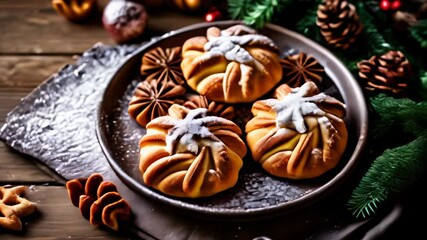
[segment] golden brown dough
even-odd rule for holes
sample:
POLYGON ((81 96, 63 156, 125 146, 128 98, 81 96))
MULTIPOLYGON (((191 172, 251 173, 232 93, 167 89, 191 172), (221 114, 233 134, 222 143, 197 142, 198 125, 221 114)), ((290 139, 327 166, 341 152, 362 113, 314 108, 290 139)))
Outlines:
POLYGON ((275 176, 294 179, 304 179, 317 177, 336 166, 345 150, 348 136, 346 125, 342 119, 345 115, 345 105, 333 97, 320 93, 315 84, 310 81, 297 88, 292 88, 287 85, 281 85, 276 92, 277 99, 260 100, 254 103, 252 111, 255 117, 246 124, 247 142, 255 161, 259 162, 266 171, 275 176))
POLYGON ((183 60, 181 63, 181 68, 188 85, 194 90, 211 100, 229 103, 248 102, 254 101, 265 94, 275 86, 281 79, 283 74, 277 47, 271 39, 263 35, 257 34, 255 30, 243 25, 236 25, 221 31, 218 27, 212 27, 207 30, 207 36, 198 36, 188 39, 183 45, 182 52, 183 60))
POLYGON ((192 110, 179 105, 175 104, 169 110, 169 116, 158 117, 147 124, 147 133, 140 139, 140 154, 139 169, 142 174, 144 183, 168 195, 179 197, 188 197, 193 198, 209 196, 233 187, 238 179, 238 174, 243 164, 242 159, 248 150, 240 136, 242 132, 236 124, 224 118, 213 116, 208 116, 206 107, 192 110))

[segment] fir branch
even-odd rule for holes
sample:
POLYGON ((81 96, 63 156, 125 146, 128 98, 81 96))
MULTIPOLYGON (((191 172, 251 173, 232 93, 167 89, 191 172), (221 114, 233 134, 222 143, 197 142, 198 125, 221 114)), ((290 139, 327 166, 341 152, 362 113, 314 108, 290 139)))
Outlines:
POLYGON ((285 6, 291 4, 294 0, 229 0, 228 3, 229 9, 229 13, 232 18, 242 20, 248 25, 252 26, 255 28, 260 29, 268 23, 272 21, 273 16, 282 10, 285 6))
POLYGON ((393 48, 387 40, 385 39, 384 34, 379 28, 376 19, 372 15, 367 9, 367 7, 363 1, 359 1, 357 4, 357 10, 361 21, 364 27, 364 32, 366 36, 365 40, 364 40, 369 48, 368 50, 370 56, 375 55, 381 55, 393 48))
POLYGON ((427 48, 427 19, 426 19, 419 21, 417 24, 409 28, 409 31, 412 37, 419 42, 420 46, 423 48, 427 48))
POLYGON ((376 159, 365 175, 361 180, 359 184, 353 191, 351 197, 348 202, 348 207, 356 217, 361 217, 366 218, 375 213, 381 203, 385 202, 390 197, 391 193, 398 192, 406 188, 413 183, 426 172, 427 163, 424 159, 425 154, 427 154, 427 133, 425 130, 423 136, 418 138, 407 144, 393 149, 389 149, 376 159))
POLYGON ((384 94, 379 94, 379 95, 370 99, 370 101, 376 112, 379 116, 379 122, 377 122, 375 127, 372 131, 383 132, 387 132, 387 126, 393 126, 392 122, 395 122, 399 124, 403 127, 402 130, 407 133, 413 133, 416 135, 423 133, 423 129, 427 129, 427 102, 423 101, 418 103, 406 98, 400 99, 396 99, 391 97, 384 94))
POLYGON ((421 75, 421 81, 423 88, 427 88, 427 71, 424 71, 421 75))
POLYGON ((228 10, 229 16, 233 19, 241 20, 247 15, 249 11, 249 6, 255 1, 251 0, 228 0, 228 10))
POLYGON ((323 39, 320 33, 320 30, 316 23, 317 19, 317 13, 318 5, 323 1, 321 0, 315 0, 312 6, 312 8, 308 9, 306 13, 304 15, 297 23, 295 27, 296 31, 317 42, 320 43, 324 40, 323 39))

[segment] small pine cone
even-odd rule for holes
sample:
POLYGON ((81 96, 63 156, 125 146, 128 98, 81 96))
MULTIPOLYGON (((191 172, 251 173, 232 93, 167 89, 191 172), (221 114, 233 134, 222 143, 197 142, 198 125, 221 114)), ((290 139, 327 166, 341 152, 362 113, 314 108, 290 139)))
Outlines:
POLYGON ((119 194, 116 187, 113 183, 104 181, 102 175, 94 172, 89 178, 74 179, 67 182, 66 186, 71 201, 74 206, 79 208, 83 217, 89 221, 93 226, 99 226, 103 225, 117 231, 119 228, 119 223, 129 221, 131 214, 131 210, 127 202, 119 194))
POLYGON ((384 92, 391 93, 400 96, 404 96, 411 76, 411 66, 409 62, 402 52, 398 51, 390 51, 381 56, 373 56, 368 60, 362 60, 357 65, 359 69, 359 77, 364 81, 365 89, 372 91, 378 90, 384 92))
POLYGON ((353 5, 345 0, 324 0, 322 4, 319 4, 317 12, 317 19, 316 23, 320 30, 327 43, 331 46, 339 49, 346 50, 354 43, 356 42, 357 38, 363 29, 363 26, 360 21, 354 5, 353 5))

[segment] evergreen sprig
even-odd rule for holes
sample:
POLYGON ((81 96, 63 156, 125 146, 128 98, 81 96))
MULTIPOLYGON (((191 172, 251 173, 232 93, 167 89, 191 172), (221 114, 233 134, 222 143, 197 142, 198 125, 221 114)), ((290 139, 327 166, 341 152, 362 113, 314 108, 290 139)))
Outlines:
MULTIPOLYGON (((391 194, 399 192, 405 189, 427 172, 427 162, 424 158, 427 153, 427 102, 423 101, 418 103, 408 99, 397 99, 381 94, 371 99, 371 103, 379 117, 379 121, 375 125, 373 131, 382 132, 387 132, 387 126, 392 126, 400 125, 402 128, 402 133, 414 134, 414 139, 408 143, 395 148, 390 148, 386 150, 378 157, 374 161, 353 192, 348 202, 348 207, 356 217, 368 217, 375 213, 381 203, 389 199, 391 194), (394 124, 389 124, 391 120, 394 124)), ((374 141, 382 141, 380 133, 374 141)), ((401 136, 397 132, 396 136, 401 136)))
POLYGON ((367 43, 369 55, 382 55, 387 51, 392 49, 392 47, 388 40, 386 40, 384 32, 386 28, 385 26, 381 27, 378 21, 367 9, 367 7, 364 2, 360 1, 357 4, 357 9, 359 16, 360 20, 364 26, 364 30, 365 38, 364 42, 367 43))
POLYGON ((409 28, 409 30, 411 34, 411 36, 419 42, 421 47, 423 48, 427 48, 427 19, 426 19, 419 21, 417 24, 409 28))
POLYGON ((317 17, 317 13, 318 5, 323 1, 321 0, 314 0, 314 4, 311 5, 311 6, 296 24, 295 29, 296 31, 317 42, 320 43, 323 41, 322 36, 321 36, 319 27, 316 25, 317 17))
POLYGON ((361 217, 365 218, 374 214, 379 207, 379 205, 387 200, 392 193, 400 192, 416 181, 425 172, 426 164, 424 157, 426 153, 427 141, 425 132, 424 135, 405 145, 391 149, 387 149, 384 153, 375 160, 362 179, 357 187, 353 190, 352 195, 348 203, 349 208, 356 217, 361 217))
POLYGON ((232 19, 236 19, 243 20, 246 24, 258 29, 260 29, 268 23, 272 21, 273 16, 281 11, 284 7, 284 6, 289 4, 294 0, 228 0, 228 10, 229 14, 232 19))

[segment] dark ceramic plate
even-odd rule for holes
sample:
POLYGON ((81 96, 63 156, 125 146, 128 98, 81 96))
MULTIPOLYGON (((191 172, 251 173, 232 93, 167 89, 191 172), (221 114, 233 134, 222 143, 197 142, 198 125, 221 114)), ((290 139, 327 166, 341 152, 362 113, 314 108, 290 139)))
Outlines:
POLYGON ((129 57, 112 78, 106 89, 98 110, 97 135, 101 146, 111 166, 124 183, 138 193, 171 207, 183 213, 188 213, 194 216, 225 219, 247 220, 267 217, 286 213, 310 205, 330 193, 350 175, 356 164, 365 144, 368 124, 366 104, 361 90, 358 84, 350 73, 339 60, 323 47, 299 34, 275 25, 267 25, 260 33, 268 36, 274 40, 283 54, 293 51, 304 52, 313 56, 324 66, 327 75, 321 90, 326 93, 342 100, 347 105, 347 113, 345 121, 349 131, 349 139, 347 149, 338 166, 321 177, 309 180, 295 181, 275 178, 265 173, 250 157, 246 159, 237 184, 231 189, 211 197, 198 199, 184 199, 169 197, 144 185, 138 170, 138 141, 145 133, 145 129, 137 125, 127 114, 128 103, 139 79, 139 71, 142 55, 150 49, 158 46, 165 47, 173 47, 182 45, 185 40, 194 36, 205 35, 207 27, 216 26, 223 28, 239 23, 235 21, 218 22, 197 24, 169 33, 146 44, 129 57))

